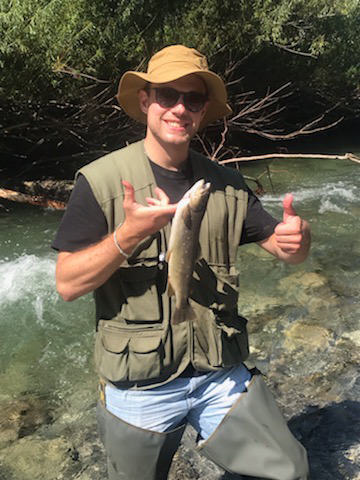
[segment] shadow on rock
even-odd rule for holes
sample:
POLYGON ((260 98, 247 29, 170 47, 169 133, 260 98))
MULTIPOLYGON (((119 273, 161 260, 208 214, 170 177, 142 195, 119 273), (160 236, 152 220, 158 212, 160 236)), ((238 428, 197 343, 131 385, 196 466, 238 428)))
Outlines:
POLYGON ((25 393, 18 399, 5 401, 1 403, 0 434, 0 448, 4 447, 18 440, 34 433, 39 427, 52 423, 53 419, 51 413, 49 412, 44 399, 32 393, 25 393))
POLYGON ((360 402, 346 400, 339 403, 333 403, 321 408, 310 406, 298 416, 292 418, 289 422, 290 429, 307 449, 312 479, 320 480, 355 480, 359 476, 360 464, 359 427, 360 409, 360 402))

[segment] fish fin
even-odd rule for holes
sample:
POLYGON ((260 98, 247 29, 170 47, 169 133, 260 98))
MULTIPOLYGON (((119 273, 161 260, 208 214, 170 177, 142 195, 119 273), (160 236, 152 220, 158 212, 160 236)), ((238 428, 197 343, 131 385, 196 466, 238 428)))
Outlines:
POLYGON ((171 256, 172 251, 169 249, 168 249, 165 256, 165 260, 166 260, 168 264, 171 256))
POLYGON ((186 308, 175 308, 175 309, 172 316, 171 323, 175 325, 176 325, 185 321, 192 321, 196 319, 196 315, 193 309, 189 303, 186 308))
POLYGON ((170 297, 175 294, 175 292, 173 287, 171 283, 170 277, 168 277, 168 296, 170 297))

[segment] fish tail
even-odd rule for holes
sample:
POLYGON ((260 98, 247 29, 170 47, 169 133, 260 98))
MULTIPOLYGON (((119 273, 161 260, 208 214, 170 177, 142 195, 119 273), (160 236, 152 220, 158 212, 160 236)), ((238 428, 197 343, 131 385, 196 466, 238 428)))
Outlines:
POLYGON ((190 304, 189 304, 182 308, 178 308, 176 307, 173 313, 172 318, 171 320, 172 324, 176 325, 185 321, 191 321, 195 320, 196 316, 194 311, 190 304))

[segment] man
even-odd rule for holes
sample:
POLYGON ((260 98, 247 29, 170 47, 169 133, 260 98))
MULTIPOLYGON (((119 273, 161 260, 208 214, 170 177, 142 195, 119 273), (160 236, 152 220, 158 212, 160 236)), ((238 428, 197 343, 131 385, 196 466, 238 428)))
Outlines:
POLYGON ((285 198, 283 222, 279 223, 264 210, 239 173, 232 169, 222 167, 189 149, 190 141, 197 131, 209 123, 230 113, 225 86, 220 77, 209 71, 205 57, 195 50, 178 45, 165 48, 151 58, 147 73, 128 72, 122 77, 117 98, 121 107, 133 118, 147 125, 145 140, 110 154, 86 166, 79 172, 76 185, 53 246, 59 250, 56 275, 58 291, 65 300, 71 301, 90 291, 95 291, 97 325, 95 359, 100 378, 99 429, 107 453, 109 480, 165 480, 187 422, 192 424, 199 434, 198 448, 228 472, 280 480, 307 479, 308 470, 305 450, 291 434, 259 372, 249 372, 243 363, 248 354, 246 322, 237 312, 239 286, 236 261, 238 245, 254 241, 267 251, 287 263, 299 263, 307 257, 310 244, 309 225, 294 212, 291 196, 285 198), (175 325, 170 321, 175 301, 168 296, 167 267, 165 259, 171 226, 170 221, 183 194, 200 177, 211 183, 211 191, 200 231, 201 255, 195 266, 190 301, 196 320, 175 325))

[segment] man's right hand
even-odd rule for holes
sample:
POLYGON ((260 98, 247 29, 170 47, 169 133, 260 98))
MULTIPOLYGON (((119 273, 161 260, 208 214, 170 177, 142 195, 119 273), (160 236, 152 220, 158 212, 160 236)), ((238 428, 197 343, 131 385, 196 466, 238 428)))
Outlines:
POLYGON ((123 205, 125 213, 125 220, 117 232, 117 239, 125 253, 130 253, 136 246, 139 242, 148 236, 158 231, 166 225, 170 221, 176 210, 177 204, 170 204, 169 198, 163 190, 156 186, 155 192, 158 198, 147 197, 147 207, 136 202, 134 188, 128 181, 122 181, 125 191, 123 205))

